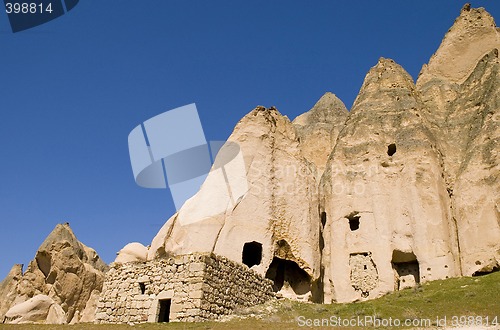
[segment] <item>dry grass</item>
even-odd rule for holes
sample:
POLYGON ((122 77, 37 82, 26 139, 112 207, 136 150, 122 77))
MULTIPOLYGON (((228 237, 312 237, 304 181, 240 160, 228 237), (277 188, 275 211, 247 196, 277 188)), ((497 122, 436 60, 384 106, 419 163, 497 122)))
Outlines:
POLYGON ((327 319, 333 316, 348 319, 358 317, 373 316, 380 319, 429 319, 434 323, 437 317, 442 318, 446 316, 449 322, 453 316, 488 316, 490 320, 496 316, 500 323, 500 272, 484 276, 472 278, 468 277, 431 282, 414 289, 409 289, 390 294, 378 299, 365 302, 346 304, 314 304, 294 302, 285 300, 269 303, 263 306, 258 306, 238 311, 239 316, 223 322, 148 324, 126 325, 101 325, 85 324, 57 326, 53 325, 0 325, 0 329, 13 330, 28 330, 32 329, 53 330, 83 330, 94 329, 119 330, 144 329, 148 330, 163 329, 279 329, 298 329, 297 317, 301 316, 310 319, 327 319))

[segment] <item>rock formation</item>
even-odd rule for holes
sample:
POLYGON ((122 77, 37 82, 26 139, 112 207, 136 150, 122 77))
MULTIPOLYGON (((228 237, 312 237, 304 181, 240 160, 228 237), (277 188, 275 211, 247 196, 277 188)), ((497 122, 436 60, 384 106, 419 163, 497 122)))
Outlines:
POLYGON ((239 146, 245 165, 243 173, 228 172, 230 178, 246 178, 249 186, 231 199, 226 187, 217 180, 217 175, 212 171, 198 193, 192 198, 167 222, 154 239, 148 253, 148 259, 195 252, 214 252, 247 265, 275 282, 275 290, 289 297, 323 302, 369 299, 426 281, 464 275, 476 275, 500 269, 499 144, 498 113, 499 101, 498 50, 500 46, 500 33, 491 16, 483 9, 474 9, 466 5, 427 65, 423 66, 417 83, 394 61, 381 58, 368 74, 349 114, 340 100, 330 93, 325 94, 312 109, 291 122, 275 109, 256 108, 239 122, 229 140, 239 146))
POLYGON ((102 287, 105 272, 107 267, 94 250, 86 246, 77 240, 68 224, 58 225, 40 246, 34 259, 30 263, 23 275, 21 265, 14 266, 8 276, 0 285, 0 319, 7 323, 24 323, 28 322, 47 323, 65 323, 81 321, 92 321, 94 317, 92 307, 95 312, 95 302, 102 287))
POLYGON ((48 296, 39 294, 24 302, 16 305, 9 309, 5 316, 5 323, 17 324, 22 323, 36 323, 59 324, 66 324, 66 315, 61 306, 48 296))
MULTIPOLYGON (((229 168, 225 169, 231 183, 232 177, 239 175, 248 182, 248 187, 234 198, 235 203, 231 203, 227 195, 227 189, 217 179, 218 172, 211 172, 198 193, 186 202, 179 212, 168 221, 152 242, 148 259, 174 254, 178 255, 196 252, 213 252, 249 266, 261 274, 276 280, 276 287, 285 295, 300 299, 308 299, 313 295, 321 294, 316 285, 320 277, 320 259, 319 236, 320 231, 317 208, 317 195, 316 166, 304 158, 294 125, 274 108, 257 107, 239 122, 229 140, 238 143, 245 165, 245 173, 235 173, 229 168)), ((217 160, 228 152, 224 146, 217 156, 217 160)))
POLYGON ((335 145, 339 133, 342 129, 349 113, 343 102, 332 93, 325 93, 311 110, 295 118, 292 122, 296 129, 302 152, 305 158, 310 162, 316 165, 318 181, 323 174, 330 152, 335 145))
POLYGON ((0 321, 2 320, 4 315, 9 309, 13 302, 16 298, 16 289, 20 280, 23 275, 23 265, 19 264, 15 264, 12 268, 9 273, 6 277, 0 284, 0 321))
MULTIPOLYGON (((127 270, 130 265, 156 265, 155 271, 163 272, 158 266, 171 257, 199 253, 213 253, 245 265, 273 282, 273 290, 286 297, 317 302, 344 302, 376 298, 388 292, 414 286, 421 282, 449 277, 479 275, 500 269, 500 132, 499 127, 500 87, 499 62, 500 32, 491 16, 483 9, 474 9, 466 4, 428 64, 424 65, 416 83, 404 69, 392 60, 383 58, 368 72, 350 113, 335 95, 327 92, 311 110, 291 121, 273 108, 257 107, 239 121, 227 142, 218 153, 213 167, 199 191, 161 228, 149 247, 132 242, 119 251, 114 267, 127 270)), ((68 225, 58 225, 41 246, 24 274, 21 265, 15 265, 0 286, 0 321, 15 323, 30 322, 69 323, 94 321, 96 308, 109 308, 98 301, 107 267, 93 250, 78 242, 68 225)), ((127 284, 135 287, 138 295, 144 295, 146 284, 126 273, 127 284)), ((105 299, 116 299, 117 293, 112 290, 105 299)), ((119 286, 119 279, 114 279, 113 285, 119 286)))
POLYGON ((458 252, 456 241, 456 230, 450 214, 450 203, 442 173, 442 161, 436 141, 422 117, 423 103, 419 97, 411 77, 393 61, 382 58, 368 73, 344 128, 339 136, 320 184, 321 210, 325 219, 323 261, 325 269, 325 301, 346 301, 380 295, 398 288, 403 269, 415 265, 417 270, 413 275, 416 281, 437 279, 459 275, 458 252), (377 278, 377 282, 367 286, 353 284, 353 274, 358 272, 359 265, 363 265, 366 275, 356 275, 358 281, 374 282, 373 277, 377 278))
POLYGON ((463 275, 471 275, 500 268, 500 202, 499 161, 498 148, 500 135, 498 113, 500 92, 498 51, 500 47, 500 31, 493 19, 483 8, 473 9, 466 5, 428 64, 424 66, 417 82, 417 88, 421 97, 425 104, 425 116, 430 123, 429 127, 439 141, 447 187, 450 196, 452 215, 457 227, 462 271, 463 275))
POLYGON ((118 252, 115 261, 117 263, 138 262, 142 262, 147 260, 148 252, 148 248, 141 244, 142 243, 134 242, 128 244, 118 252))

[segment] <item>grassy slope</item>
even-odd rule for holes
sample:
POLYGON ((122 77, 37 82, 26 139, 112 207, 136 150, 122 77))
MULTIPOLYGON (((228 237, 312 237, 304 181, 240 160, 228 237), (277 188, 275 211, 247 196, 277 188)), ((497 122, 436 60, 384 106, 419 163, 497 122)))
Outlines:
POLYGON ((225 322, 208 322, 192 324, 182 323, 156 324, 144 324, 132 326, 124 325, 86 325, 82 324, 69 326, 37 325, 0 325, 0 328, 9 330, 26 329, 61 330, 118 329, 289 329, 298 328, 296 318, 300 316, 312 319, 321 319, 333 316, 348 319, 359 317, 363 318, 367 315, 380 318, 407 319, 426 318, 435 321, 437 317, 442 318, 446 316, 450 326, 452 316, 489 316, 490 320, 497 315, 500 323, 500 271, 486 276, 472 278, 468 277, 431 282, 414 289, 409 289, 387 295, 379 299, 358 303, 325 305, 301 303, 288 301, 281 301, 240 311, 247 316, 243 319, 235 319, 225 322), (255 317, 251 314, 261 314, 255 317))

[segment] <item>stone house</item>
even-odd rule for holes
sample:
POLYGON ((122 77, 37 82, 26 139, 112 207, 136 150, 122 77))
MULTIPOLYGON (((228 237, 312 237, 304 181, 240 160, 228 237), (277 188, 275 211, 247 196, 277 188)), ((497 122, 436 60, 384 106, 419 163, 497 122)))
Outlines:
POLYGON ((146 322, 195 321, 212 320, 231 313, 237 308, 247 307, 263 303, 274 298, 272 281, 264 278, 246 266, 232 261, 226 258, 210 253, 197 253, 153 260, 146 262, 133 262, 121 264, 116 264, 107 272, 101 295, 97 304, 96 317, 96 323, 135 323, 146 322))

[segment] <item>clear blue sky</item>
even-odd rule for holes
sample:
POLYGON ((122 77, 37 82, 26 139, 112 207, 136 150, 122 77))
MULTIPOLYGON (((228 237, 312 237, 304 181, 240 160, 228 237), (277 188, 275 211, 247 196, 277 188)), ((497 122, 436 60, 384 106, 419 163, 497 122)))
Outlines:
MULTIPOLYGON (((96 250, 107 263, 113 261, 116 252, 128 242, 137 241, 147 245, 161 226, 175 212, 169 191, 139 188, 134 182, 128 155, 127 136, 134 127, 147 119, 172 108, 196 102, 208 140, 226 139, 239 119, 257 105, 275 106, 290 118, 308 110, 325 91, 335 92, 350 108, 367 72, 381 56, 391 58, 403 66, 414 78, 438 46, 445 33, 459 13, 463 3, 456 1, 319 1, 266 0, 228 1, 115 0, 96 1, 83 0, 71 12, 45 25, 15 34, 11 33, 6 14, 0 13, 0 139, 2 152, 0 166, 0 278, 4 277, 14 263, 28 263, 43 240, 57 223, 68 221, 79 239, 96 250)), ((500 21, 500 5, 498 1, 471 1, 474 7, 483 6, 500 21)))

